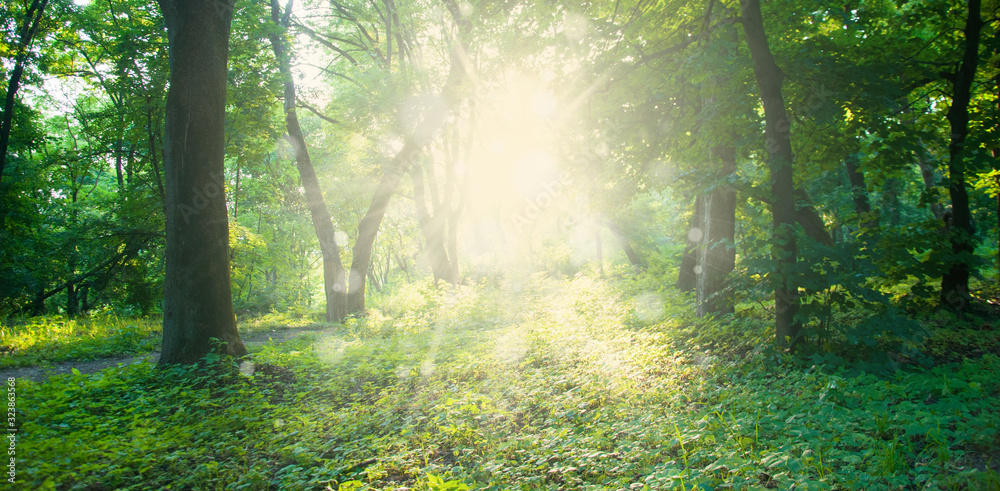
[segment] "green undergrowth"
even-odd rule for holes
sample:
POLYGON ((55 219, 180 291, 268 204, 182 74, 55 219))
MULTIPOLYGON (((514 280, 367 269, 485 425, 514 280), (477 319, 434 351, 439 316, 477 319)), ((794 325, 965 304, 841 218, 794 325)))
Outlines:
MULTIPOLYGON (((201 367, 158 369, 147 362, 89 375, 58 375, 44 383, 18 382, 17 480, 24 489, 380 489, 442 490, 481 489, 864 489, 999 489, 1000 358, 991 353, 931 367, 905 368, 885 376, 790 366, 753 342, 728 350, 696 343, 684 298, 625 283, 611 284, 583 277, 557 281, 536 276, 494 287, 472 286, 438 290, 426 284, 407 285, 379 301, 368 318, 348 321, 330 334, 308 334, 284 343, 251 347, 253 365, 218 359, 201 367)), ((749 323, 738 326, 750 340, 766 338, 749 323)))
POLYGON ((137 318, 98 313, 87 317, 69 318, 62 316, 46 316, 8 320, 0 324, 0 368, 25 366, 70 360, 85 360, 148 353, 159 347, 161 340, 161 319, 157 317, 137 318))
MULTIPOLYGON (((0 368, 20 367, 71 361, 84 361, 105 358, 147 354, 159 349, 162 342, 162 318, 158 316, 148 317, 126 317, 104 312, 72 318, 60 315, 10 319, 0 322, 0 368)), ((319 330, 333 325, 325 322, 320 314, 301 312, 271 313, 239 320, 239 329, 243 337, 292 329, 319 330)))
POLYGON ((238 319, 238 325, 241 335, 245 335, 260 332, 267 332, 288 329, 313 329, 317 330, 332 326, 326 322, 321 313, 294 311, 288 312, 275 312, 238 319))

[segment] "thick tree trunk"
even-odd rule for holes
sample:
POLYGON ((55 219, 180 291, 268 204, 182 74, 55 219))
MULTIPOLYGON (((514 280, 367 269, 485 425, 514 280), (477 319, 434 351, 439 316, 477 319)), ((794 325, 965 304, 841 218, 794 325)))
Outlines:
MULTIPOLYGON (((683 291, 695 291, 697 300, 696 310, 698 317, 716 313, 731 313, 733 307, 726 291, 728 274, 735 268, 735 219, 736 191, 728 186, 718 186, 709 192, 698 195, 688 234, 688 245, 683 258, 677 285, 683 291)), ((734 148, 724 145, 715 147, 713 153, 718 159, 718 178, 722 179, 736 171, 736 154, 734 148)))
POLYGON ((979 47, 983 22, 981 18, 981 0, 970 0, 968 4, 968 15, 964 31, 965 45, 962 61, 955 79, 952 101, 947 116, 951 129, 951 137, 949 147, 949 190, 952 207, 952 222, 950 240, 952 255, 949 271, 942 278, 940 299, 943 304, 961 312, 967 308, 971 299, 968 290, 972 257, 974 253, 973 230, 968 194, 965 183, 966 155, 965 141, 969 132, 969 104, 979 58, 979 47))
MULTIPOLYGON (((806 235, 821 244, 829 246, 834 244, 834 240, 829 231, 827 231, 825 222, 813 205, 806 191, 800 187, 796 187, 793 192, 795 204, 794 219, 803 229, 806 235)), ((755 198, 760 201, 769 205, 773 208, 776 201, 762 194, 758 194, 755 198)))
POLYGON ((0 122, 0 183, 4 171, 9 144, 9 140, 12 127, 15 97, 20 85, 31 44, 38 32, 39 24, 48 0, 33 0, 25 15, 20 31, 14 67, 7 85, 2 118, 0 122))
MULTIPOLYGON (((696 291, 698 300, 696 310, 698 316, 733 312, 734 308, 728 290, 728 276, 735 267, 735 225, 736 191, 729 186, 718 186, 705 195, 703 237, 698 263, 701 267, 698 276, 696 291)), ((715 152, 721 164, 720 177, 728 176, 736 171, 736 149, 726 145, 719 145, 715 152)))
MULTIPOLYGON (((465 173, 465 179, 460 185, 458 178, 456 167, 461 160, 459 151, 462 141, 459 137, 458 125, 456 124, 454 151, 453 160, 446 169, 450 185, 446 185, 446 192, 455 193, 458 198, 456 203, 452 207, 450 199, 446 200, 447 208, 441 211, 446 215, 447 231, 445 239, 447 256, 450 260, 451 284, 459 284, 461 276, 460 272, 458 238, 458 228, 461 216, 464 210, 469 173, 465 173)), ((469 124, 470 131, 465 142, 467 150, 471 150, 474 141, 472 131, 474 124, 469 124)), ((471 158, 471 151, 467 151, 464 161, 468 162, 471 158)), ((468 121, 474 121, 471 117, 468 121)))
POLYGON ((233 9, 232 1, 159 0, 168 33, 170 80, 166 106, 165 154, 166 234, 163 339, 160 364, 188 364, 197 362, 210 352, 239 356, 248 354, 237 331, 231 295, 227 214, 224 175, 224 136, 228 46, 233 9), (214 347, 212 338, 218 339, 222 343, 214 347))
MULTIPOLYGON (((79 312, 84 314, 88 312, 91 306, 89 300, 89 285, 85 284, 79 288, 79 297, 80 307, 79 312)), ((142 314, 146 315, 147 311, 143 310, 142 314)))
MULTIPOLYGON (((459 128, 456 117, 453 134, 450 159, 444 166, 445 179, 443 185, 439 187, 435 179, 435 163, 425 159, 426 166, 412 166, 410 172, 413 182, 416 213, 426 244, 425 256, 429 261, 436 281, 444 280, 452 284, 459 283, 457 227, 464 202, 455 167, 460 158, 461 141, 459 128), (426 171, 427 181, 423 178, 426 171)), ((471 148, 471 138, 467 143, 471 148)))
POLYGON ((79 314, 79 301, 77 295, 77 288, 73 285, 69 285, 66 290, 66 316, 73 317, 79 314))
POLYGON ((335 236, 336 232, 330 215, 323 198, 319 183, 306 148, 305 142, 293 108, 286 113, 286 124, 288 128, 289 139, 295 149, 297 165, 316 233, 318 238, 323 259, 324 287, 326 302, 326 319, 330 322, 338 322, 344 319, 347 313, 347 293, 346 276, 335 236))
MULTIPOLYGON (((297 167, 306 196, 307 204, 318 239, 323 260, 323 269, 326 316, 328 322, 339 322, 347 316, 347 288, 344 268, 342 263, 331 216, 325 202, 297 117, 295 106, 295 90, 286 43, 281 33, 270 33, 269 37, 284 84, 284 108, 288 139, 294 149, 297 167)), ((272 22, 283 29, 288 29, 292 4, 292 0, 287 5, 283 14, 277 0, 271 0, 272 22)))
POLYGON ((793 273, 797 256, 796 236, 793 227, 796 211, 793 176, 793 158, 790 139, 790 121, 787 115, 782 94, 783 74, 773 59, 764 28, 759 0, 741 0, 743 24, 765 113, 765 129, 768 151, 772 200, 772 239, 774 243, 772 254, 775 264, 775 271, 770 275, 774 288, 776 316, 776 338, 778 343, 793 347, 798 340, 801 324, 796 318, 800 303, 799 293, 793 273))

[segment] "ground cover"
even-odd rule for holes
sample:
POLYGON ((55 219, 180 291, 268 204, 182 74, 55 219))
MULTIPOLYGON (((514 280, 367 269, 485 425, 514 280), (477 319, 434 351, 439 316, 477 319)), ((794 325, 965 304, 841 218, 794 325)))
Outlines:
MULTIPOLYGON (((91 373, 120 365, 146 361, 154 363, 158 360, 161 341, 162 319, 158 316, 144 317, 120 316, 112 312, 99 312, 85 317, 45 316, 11 319, 0 323, 0 380, 12 377, 40 382, 54 375, 72 373, 74 369, 82 373, 91 373)), ((319 316, 303 312, 285 312, 261 315, 240 320, 239 327, 243 341, 250 345, 275 341, 280 342, 297 335, 329 329, 331 325, 318 320, 319 316)))
POLYGON ((407 285, 376 301, 371 316, 284 341, 251 345, 252 364, 212 359, 203 367, 159 369, 147 362, 86 374, 58 375, 42 383, 17 382, 17 482, 27 489, 807 489, 998 489, 1000 360, 993 351, 924 366, 906 366, 881 374, 794 364, 767 349, 765 323, 741 322, 730 325, 733 346, 703 347, 696 329, 722 329, 691 320, 683 298, 649 284, 588 278, 553 280, 539 275, 492 285, 486 283, 439 290, 424 284, 407 285))

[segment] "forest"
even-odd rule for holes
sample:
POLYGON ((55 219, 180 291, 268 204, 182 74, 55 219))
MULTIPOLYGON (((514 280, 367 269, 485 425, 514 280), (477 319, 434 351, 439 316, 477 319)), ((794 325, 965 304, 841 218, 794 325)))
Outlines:
POLYGON ((377 490, 1000 490, 1000 132, 1000 3, 996 0, 610 0, 585 2, 502 0, 9 0, 0 5, 0 364, 7 402, 5 482, 15 490, 377 490))

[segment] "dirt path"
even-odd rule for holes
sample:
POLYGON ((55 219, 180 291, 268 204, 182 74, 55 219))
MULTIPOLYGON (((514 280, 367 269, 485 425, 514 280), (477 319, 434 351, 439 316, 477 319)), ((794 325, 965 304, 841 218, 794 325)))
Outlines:
MULTIPOLYGON (((148 361, 154 363, 158 361, 160 352, 147 353, 149 354, 116 357, 82 361, 73 360, 48 364, 12 368, 0 369, 0 380, 5 380, 10 377, 14 377, 18 379, 29 379, 36 382, 42 382, 52 376, 71 373, 74 368, 85 374, 94 373, 109 368, 148 361)), ((280 343, 308 333, 327 334, 334 332, 334 328, 317 329, 313 328, 294 328, 251 333, 243 336, 244 344, 248 346, 258 346, 269 342, 280 343)))

